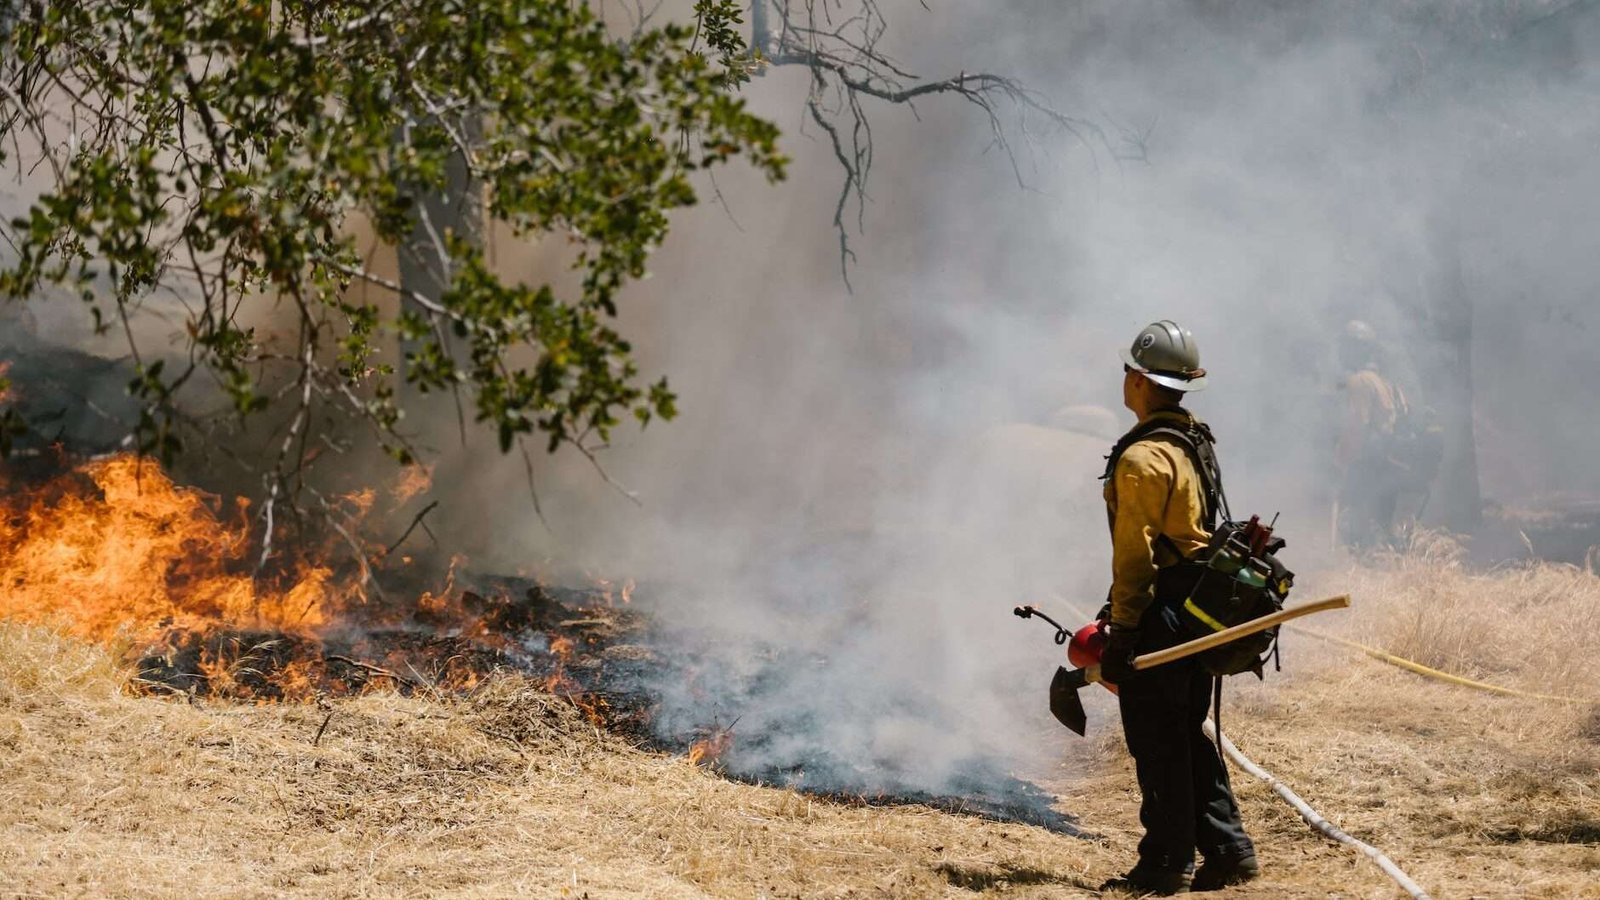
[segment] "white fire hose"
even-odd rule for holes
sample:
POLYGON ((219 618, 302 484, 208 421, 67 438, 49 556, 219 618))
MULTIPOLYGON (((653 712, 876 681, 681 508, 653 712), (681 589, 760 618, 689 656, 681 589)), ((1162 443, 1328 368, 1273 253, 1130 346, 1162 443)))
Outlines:
MULTIPOLYGON (((1431 900, 1428 894, 1381 851, 1343 831, 1318 813, 1288 787, 1271 774, 1258 766, 1243 754, 1224 734, 1220 742, 1227 755, 1240 767, 1264 782, 1289 804, 1313 828, 1332 839, 1356 848, 1368 857, 1415 900, 1431 900)), ((1214 741, 1217 737, 1212 721, 1208 719, 1202 724, 1206 735, 1214 741)))

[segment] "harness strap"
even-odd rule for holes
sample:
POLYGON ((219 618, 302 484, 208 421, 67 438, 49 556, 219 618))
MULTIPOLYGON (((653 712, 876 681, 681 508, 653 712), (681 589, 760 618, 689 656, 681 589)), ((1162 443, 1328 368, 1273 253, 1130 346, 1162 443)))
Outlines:
POLYGON ((1183 446, 1201 481, 1204 523, 1208 530, 1216 529, 1219 513, 1224 521, 1232 519, 1223 484, 1220 465, 1214 450, 1215 439, 1207 425, 1183 411, 1181 421, 1170 416, 1155 418, 1132 430, 1117 442, 1106 457, 1107 466, 1100 480, 1107 481, 1114 477, 1116 466, 1127 449, 1134 444, 1155 436, 1167 436, 1176 439, 1183 446))
POLYGON ((1197 619, 1215 631, 1223 631, 1227 626, 1210 615, 1194 602, 1192 595, 1184 601, 1183 608, 1197 619))

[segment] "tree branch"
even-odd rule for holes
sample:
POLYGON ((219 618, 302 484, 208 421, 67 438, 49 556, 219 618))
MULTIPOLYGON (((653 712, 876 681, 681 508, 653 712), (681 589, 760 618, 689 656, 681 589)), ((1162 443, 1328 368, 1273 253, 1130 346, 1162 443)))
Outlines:
POLYGON ((801 66, 811 71, 812 89, 807 101, 807 115, 827 136, 844 175, 832 222, 840 238, 840 268, 848 290, 850 264, 857 259, 850 242, 844 211, 852 199, 858 204, 856 231, 863 231, 867 176, 872 165, 873 137, 864 99, 909 107, 915 115, 917 99, 945 95, 956 96, 981 110, 1021 189, 1029 187, 1000 111, 1003 104, 1018 111, 1017 130, 1032 143, 1028 114, 1038 115, 1094 153, 1096 146, 1111 149, 1102 129, 1092 121, 1068 115, 1050 106, 1043 96, 1011 78, 987 72, 965 73, 942 79, 920 80, 879 47, 889 25, 876 0, 859 0, 859 10, 836 18, 834 0, 771 0, 781 26, 764 61, 771 66, 801 66), (831 94, 837 97, 836 105, 824 101, 831 94), (849 148, 843 134, 849 129, 849 148))

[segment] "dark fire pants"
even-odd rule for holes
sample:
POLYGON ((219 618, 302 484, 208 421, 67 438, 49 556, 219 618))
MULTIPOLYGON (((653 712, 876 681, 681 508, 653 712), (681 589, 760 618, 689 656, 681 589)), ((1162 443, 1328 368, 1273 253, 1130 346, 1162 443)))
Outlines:
MULTIPOLYGON (((1253 853, 1253 844, 1245 833, 1224 765, 1216 748, 1201 729, 1211 701, 1212 678, 1192 657, 1141 672, 1119 687, 1119 703, 1126 742, 1133 757, 1142 797, 1140 819, 1146 833, 1139 845, 1139 866, 1154 871, 1186 871, 1192 866, 1196 849, 1205 858, 1253 853)), ((1170 604, 1156 602, 1143 616, 1139 654, 1181 644, 1176 613, 1170 604)))

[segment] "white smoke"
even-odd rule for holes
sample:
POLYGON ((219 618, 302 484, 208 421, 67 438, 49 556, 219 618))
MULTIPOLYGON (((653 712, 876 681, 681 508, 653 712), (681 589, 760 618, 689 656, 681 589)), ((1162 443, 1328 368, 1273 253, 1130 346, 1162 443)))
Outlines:
POLYGON ((997 70, 1020 76, 1059 107, 1102 123, 1108 143, 1086 147, 1055 135, 1022 152, 1023 190, 977 114, 953 105, 873 109, 877 161, 847 294, 829 221, 840 176, 826 142, 802 133, 803 73, 778 69, 746 90, 753 103, 785 127, 795 171, 779 189, 733 173, 719 178, 729 209, 710 204, 683 219, 624 316, 650 371, 666 371, 683 397, 680 420, 621 438, 603 460, 610 474, 639 493, 637 508, 574 466, 545 482, 549 528, 502 515, 499 550, 514 558, 532 541, 548 555, 642 578, 645 600, 697 659, 696 678, 667 690, 669 727, 738 723, 732 765, 755 773, 803 769, 826 750, 920 790, 948 791, 972 757, 991 754, 1023 768, 1059 751, 1066 739, 1038 741, 1045 683, 1060 654, 1045 629, 1008 616, 1011 606, 1032 601, 1076 625, 1103 599, 1110 557, 1097 479, 1101 455, 1130 417, 1120 406, 1118 347, 1153 318, 1175 317, 1198 335, 1213 385, 1192 404, 1215 427, 1236 513, 1279 512, 1291 562, 1307 566, 1327 545, 1329 412, 1338 404, 1335 337, 1347 318, 1369 318, 1390 345, 1398 377, 1454 429, 1436 518, 1469 520, 1479 499, 1460 486, 1479 456, 1484 492, 1514 499, 1561 487, 1600 490, 1592 471, 1560 448, 1594 432, 1592 417, 1552 416, 1530 398, 1576 398, 1575 367, 1595 368, 1591 297, 1600 271, 1591 251, 1597 65, 1581 35, 1600 33, 1599 15, 1575 16, 1558 60, 1537 39, 1548 4, 1015 3, 895 10, 896 49, 917 72, 997 70))
MULTIPOLYGON (((538 463, 543 523, 527 504, 520 459, 498 461, 486 440, 445 452, 436 525, 486 570, 551 560, 567 569, 630 576, 686 664, 664 685, 663 728, 738 725, 730 765, 747 773, 815 771, 830 759, 909 790, 958 791, 977 756, 1028 772, 1068 744, 1042 716, 1046 681, 1061 655, 1045 628, 1010 617, 1013 605, 1033 602, 1075 625, 1101 604, 1110 553, 1097 481, 1103 452, 1131 417, 1120 407, 1118 348, 1151 319, 1174 317, 1196 333, 1213 385, 1192 404, 1216 429, 1235 513, 1280 513, 1290 563, 1306 569, 1327 544, 1329 414, 1338 404, 1335 338, 1347 318, 1367 318, 1381 333, 1407 393, 1440 411, 1452 443, 1429 513, 1436 524, 1470 527, 1483 497, 1516 504, 1558 492, 1600 492, 1600 471, 1572 449, 1597 439, 1587 380, 1598 367, 1596 215, 1600 18, 1587 3, 1429 0, 1299 3, 1014 0, 984 4, 892 5, 889 51, 929 77, 986 70, 1017 76, 1066 112, 1101 124, 1104 142, 1042 131, 1017 147, 1023 188, 977 110, 929 97, 911 109, 869 104, 877 151, 847 293, 831 221, 841 178, 831 147, 802 114, 808 74, 779 68, 745 88, 752 105, 781 124, 794 164, 789 182, 773 188, 751 173, 719 172, 721 196, 679 219, 648 280, 629 289, 623 322, 648 374, 666 373, 681 396, 679 420, 619 434, 600 462, 639 498, 635 505, 571 455, 538 463)), ((497 244, 502 268, 551 279, 537 251, 497 244)))

